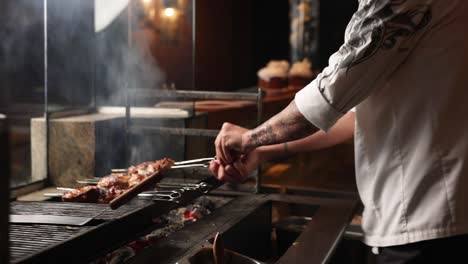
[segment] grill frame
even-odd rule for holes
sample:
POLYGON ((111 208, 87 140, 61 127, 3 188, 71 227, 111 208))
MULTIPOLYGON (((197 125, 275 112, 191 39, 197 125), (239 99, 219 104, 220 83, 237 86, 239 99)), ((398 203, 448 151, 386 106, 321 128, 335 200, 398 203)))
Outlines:
MULTIPOLYGON (((105 255, 113 250, 122 246, 155 229, 163 226, 165 224, 152 220, 172 210, 185 205, 204 194, 204 192, 195 190, 185 192, 178 202, 156 201, 136 199, 114 211, 109 210, 98 216, 96 221, 90 223, 90 225, 81 227, 72 227, 80 232, 74 233, 60 241, 52 241, 53 243, 45 246, 40 249, 22 257, 13 259, 11 263, 54 263, 66 260, 69 263, 86 263, 105 255)), ((66 215, 71 216, 83 216, 79 209, 85 207, 92 208, 93 213, 100 212, 109 205, 95 204, 71 203, 56 203, 52 205, 63 204, 62 208, 66 208, 66 215), (70 215, 70 212, 79 212, 74 215, 70 215)), ((20 208, 25 206, 27 202, 15 202, 12 206, 12 213, 21 214, 20 208)), ((42 206, 45 208, 51 207, 52 202, 34 202, 33 206, 42 206)), ((213 179, 209 179, 205 181, 215 189, 221 183, 213 179)), ((23 214, 30 214, 45 213, 32 210, 26 210, 23 214)), ((16 250, 12 255, 18 256, 17 252, 24 248, 11 248, 16 250)), ((65 212, 55 212, 55 215, 63 215, 65 212)), ((14 241, 15 237, 11 236, 9 241, 14 241)), ((65 226, 56 226, 63 229, 65 226)), ((91 217, 95 215, 87 215, 87 217, 91 217)), ((21 225, 31 227, 32 225, 21 225)))
MULTIPOLYGON (((281 194, 268 194, 243 196, 233 202, 238 204, 234 208, 246 208, 238 214, 244 214, 244 217, 232 217, 227 221, 219 221, 220 225, 216 228, 211 228, 211 233, 194 245, 180 251, 180 255, 171 256, 169 260, 160 263, 167 263, 192 264, 190 260, 199 250, 213 247, 210 239, 214 238, 217 232, 222 233, 225 247, 247 256, 261 259, 263 252, 251 249, 248 245, 259 245, 252 240, 256 238, 251 231, 253 225, 255 232, 264 227, 265 223, 258 222, 262 214, 260 208, 272 203, 282 203, 304 205, 314 207, 313 221, 307 224, 307 227, 285 253, 274 262, 278 264, 289 263, 307 264, 312 263, 328 263, 338 245, 353 214, 359 207, 358 196, 341 197, 339 193, 334 197, 328 197, 281 194), (244 230, 239 230, 239 226, 243 226, 244 230)), ((158 248, 167 250, 176 243, 168 240, 160 245, 156 245, 151 251, 147 250, 148 254, 158 254, 158 248)), ((327 193, 326 196, 330 196, 335 193, 327 193)), ((220 209, 215 214, 222 213, 220 209)), ((148 255, 145 260, 151 260, 148 255)), ((140 260, 131 263, 140 263, 140 260)))
POLYGON ((7 263, 9 258, 8 245, 8 216, 10 193, 9 187, 10 177, 10 156, 9 149, 8 124, 8 120, 5 115, 0 114, 0 181, 0 263, 7 263))

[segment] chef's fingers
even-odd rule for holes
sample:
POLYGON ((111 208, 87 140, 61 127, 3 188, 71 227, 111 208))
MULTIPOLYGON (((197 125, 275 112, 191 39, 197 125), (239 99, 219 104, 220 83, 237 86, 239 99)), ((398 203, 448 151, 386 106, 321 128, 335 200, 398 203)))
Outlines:
POLYGON ((218 169, 220 165, 220 163, 216 160, 214 160, 210 162, 209 169, 213 176, 218 177, 218 169))
POLYGON ((248 171, 246 166, 245 166, 244 162, 238 160, 232 164, 234 168, 235 168, 239 175, 239 178, 240 182, 244 182, 246 179, 248 175, 248 171))
POLYGON ((223 124, 220 134, 219 133, 221 143, 221 147, 223 154, 223 158, 225 162, 225 164, 229 164, 233 162, 233 154, 235 154, 238 147, 238 143, 239 131, 238 126, 237 126, 227 122, 223 124))
POLYGON ((225 167, 221 165, 220 165, 218 169, 218 180, 219 180, 227 182, 235 182, 233 178, 227 172, 225 167))
POLYGON ((221 181, 225 181, 224 180, 225 175, 223 166, 219 165, 221 166, 218 166, 218 170, 216 174, 216 178, 221 181))
POLYGON ((215 148, 217 160, 221 162, 221 164, 226 164, 226 160, 225 160, 222 148, 222 144, 221 135, 222 132, 219 133, 215 141, 215 148))
POLYGON ((225 164, 229 164, 230 162, 229 150, 227 150, 228 147, 226 145, 226 140, 225 136, 222 136, 221 141, 221 150, 223 159, 225 163, 225 164))
POLYGON ((231 151, 231 147, 229 144, 229 136, 226 134, 222 134, 221 137, 221 146, 223 154, 223 157, 226 165, 232 162, 231 151))
POLYGON ((225 167, 226 174, 228 174, 230 178, 231 178, 234 183, 241 183, 243 182, 243 178, 242 174, 232 165, 230 164, 225 167))

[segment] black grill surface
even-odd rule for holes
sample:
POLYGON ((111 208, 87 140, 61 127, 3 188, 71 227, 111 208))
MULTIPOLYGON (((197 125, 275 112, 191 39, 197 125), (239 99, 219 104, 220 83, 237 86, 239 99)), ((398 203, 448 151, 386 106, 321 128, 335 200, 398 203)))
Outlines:
POLYGON ((30 255, 43 250, 54 244, 62 242, 74 236, 84 232, 91 228, 87 226, 79 227, 73 227, 49 225, 26 225, 10 224, 10 250, 11 262, 14 263, 30 255))
MULTIPOLYGON (((174 209, 184 205, 207 192, 205 188, 184 191, 182 196, 175 201, 154 201, 143 199, 135 199, 115 210, 111 210, 107 204, 53 202, 25 202, 15 201, 10 204, 10 214, 23 215, 33 215, 70 216, 94 218, 86 226, 70 227, 59 225, 17 224, 10 224, 10 250, 12 257, 11 263, 55 263, 65 261, 69 264, 76 263, 88 263, 94 259, 107 253, 155 229, 160 227, 164 224, 153 220, 174 209), (87 254, 77 253, 78 250, 87 254)), ((221 183, 212 178, 205 180, 210 189, 218 187, 221 183)))
POLYGON ((128 214, 146 205, 140 201, 127 204, 116 210, 111 210, 108 205, 104 204, 77 203, 55 202, 24 202, 16 201, 11 203, 10 214, 25 215, 29 215, 38 214, 43 215, 64 216, 87 217, 94 218, 95 221, 89 225, 76 227, 76 226, 53 225, 39 224, 10 224, 9 234, 11 263, 21 263, 27 259, 26 263, 30 263, 29 259, 33 256, 41 252, 46 251, 69 240, 82 235, 95 228, 98 224, 121 218, 128 214))
POLYGON ((40 214, 44 214, 56 216, 92 217, 99 220, 112 220, 122 216, 132 210, 139 208, 139 205, 131 204, 127 204, 115 210, 105 210, 110 207, 105 204, 75 203, 57 202, 11 202, 10 214, 27 215, 40 214))

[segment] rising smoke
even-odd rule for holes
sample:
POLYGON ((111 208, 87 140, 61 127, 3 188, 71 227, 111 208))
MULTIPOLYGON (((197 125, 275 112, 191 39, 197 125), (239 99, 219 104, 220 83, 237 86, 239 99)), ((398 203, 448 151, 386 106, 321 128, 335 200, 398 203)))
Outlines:
MULTIPOLYGON (((128 88, 158 89, 165 80, 165 75, 149 51, 149 44, 142 37, 137 44, 128 32, 138 27, 138 16, 128 16, 131 4, 128 0, 10 0, 1 2, 0 49, 0 102, 4 106, 25 102, 36 104, 39 110, 31 115, 39 116, 43 114, 45 95, 49 101, 48 111, 62 110, 71 107, 125 106, 128 88), (44 94, 44 6, 47 2, 47 63, 48 95, 44 94), (106 23, 98 25, 104 15, 106 23), (115 6, 122 10, 115 12, 115 6), (100 11, 96 12, 98 6, 100 11)), ((115 155, 121 155, 125 140, 116 136, 115 130, 121 130, 123 126, 109 127, 109 134, 101 137, 110 139, 106 147, 115 155)), ((149 157, 137 157, 139 152, 155 153, 155 148, 143 142, 129 150, 131 163, 149 157), (146 149, 140 149, 143 145, 146 149)), ((111 158, 103 167, 109 168, 127 165, 122 163, 122 159, 111 158)), ((163 156, 161 152, 153 156, 163 156)), ((32 109, 22 109, 26 112, 32 109)))

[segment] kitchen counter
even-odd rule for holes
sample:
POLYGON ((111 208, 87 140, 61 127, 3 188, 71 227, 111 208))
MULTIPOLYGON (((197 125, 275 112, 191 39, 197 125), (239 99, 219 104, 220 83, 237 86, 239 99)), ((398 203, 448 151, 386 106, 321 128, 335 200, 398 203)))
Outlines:
MULTIPOLYGON (((256 119, 257 107, 255 102, 249 101, 235 100, 231 101, 211 100, 195 101, 195 111, 208 113, 208 123, 207 125, 209 129, 220 129, 220 128, 224 122, 229 122, 243 126, 250 127, 254 127, 256 124, 256 119)), ((296 91, 290 90, 285 92, 276 94, 266 95, 263 100, 263 121, 276 114, 286 107, 293 99, 296 91)))

